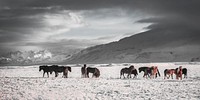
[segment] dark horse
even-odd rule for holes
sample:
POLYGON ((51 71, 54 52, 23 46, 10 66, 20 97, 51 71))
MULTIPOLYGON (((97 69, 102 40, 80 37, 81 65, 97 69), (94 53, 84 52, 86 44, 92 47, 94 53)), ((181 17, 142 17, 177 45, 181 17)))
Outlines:
POLYGON ((87 67, 86 70, 86 77, 89 78, 89 73, 93 73, 92 77, 94 77, 98 78, 100 76, 100 72, 99 69, 90 67, 87 67))
POLYGON ((121 69, 120 74, 120 79, 123 74, 124 77, 125 78, 124 74, 128 74, 127 77, 127 78, 131 78, 131 74, 134 69, 134 66, 130 66, 129 68, 126 67, 121 69))
POLYGON ((84 65, 81 69, 81 75, 83 76, 80 76, 85 78, 86 76, 86 64, 84 64, 84 65))
POLYGON ((187 68, 183 68, 182 70, 182 74, 184 74, 184 78, 187 78, 187 68))
POLYGON ((144 74, 143 77, 146 77, 146 79, 148 75, 149 79, 152 73, 152 68, 150 67, 141 67, 139 68, 139 72, 140 74, 143 70, 144 74))
POLYGON ((132 78, 136 78, 138 74, 138 73, 136 69, 133 69, 131 73, 132 74, 134 74, 134 77, 132 78))
POLYGON ((67 74, 68 76, 68 71, 72 72, 71 71, 71 67, 67 66, 63 66, 53 65, 51 67, 50 65, 52 72, 51 71, 51 75, 54 70, 55 74, 55 78, 56 76, 57 78, 59 73, 63 73, 63 77, 67 78, 68 77, 67 74))
POLYGON ((48 77, 49 77, 49 72, 52 73, 52 71, 51 67, 46 65, 41 65, 43 66, 39 66, 39 71, 43 70, 43 78, 46 72, 48 77))

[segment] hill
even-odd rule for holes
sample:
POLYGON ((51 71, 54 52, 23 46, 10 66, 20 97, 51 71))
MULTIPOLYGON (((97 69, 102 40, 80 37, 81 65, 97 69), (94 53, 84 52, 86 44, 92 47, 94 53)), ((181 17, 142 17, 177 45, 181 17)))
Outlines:
POLYGON ((200 44, 200 36, 198 33, 194 32, 188 33, 189 32, 168 31, 158 30, 154 29, 128 37, 122 39, 118 41, 105 44, 99 45, 85 49, 78 53, 74 55, 69 59, 63 62, 64 63, 124 63, 141 62, 145 63, 146 62, 185 62, 196 61, 200 61, 200 44))

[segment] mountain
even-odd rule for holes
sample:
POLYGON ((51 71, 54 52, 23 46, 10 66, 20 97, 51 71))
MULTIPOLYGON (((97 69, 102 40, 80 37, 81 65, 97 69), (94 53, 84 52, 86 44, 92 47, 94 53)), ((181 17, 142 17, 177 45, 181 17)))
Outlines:
POLYGON ((45 64, 58 63, 64 61, 69 58, 75 53, 79 51, 81 51, 77 49, 72 51, 71 49, 69 50, 64 50, 66 51, 60 50, 59 51, 53 50, 47 50, 31 51, 18 51, 10 52, 1 56, 0 57, 0 65, 24 65, 41 64, 45 64))
POLYGON ((194 31, 189 32, 191 33, 180 31, 182 32, 176 31, 168 31, 158 30, 154 29, 128 37, 122 39, 118 41, 87 48, 78 53, 74 55, 69 59, 62 63, 124 63, 143 62, 141 63, 150 62, 182 62, 199 61, 200 55, 200 34, 194 31))

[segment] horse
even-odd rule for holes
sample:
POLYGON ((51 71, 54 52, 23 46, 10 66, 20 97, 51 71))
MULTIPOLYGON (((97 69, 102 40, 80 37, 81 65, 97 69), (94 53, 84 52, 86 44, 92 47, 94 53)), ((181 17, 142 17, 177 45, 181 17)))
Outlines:
POLYGON ((39 66, 39 71, 43 70, 43 78, 46 72, 48 77, 49 77, 49 72, 52 73, 52 71, 51 67, 50 67, 46 65, 43 65, 39 66))
POLYGON ((141 67, 138 69, 140 74, 143 70, 144 74, 143 77, 146 77, 146 79, 148 75, 149 79, 152 73, 152 68, 150 67, 141 67))
POLYGON ((129 68, 126 67, 121 69, 120 74, 120 79, 123 74, 124 78, 126 77, 124 75, 125 73, 128 74, 127 77, 128 79, 130 77, 131 79, 131 74, 134 69, 134 66, 130 66, 129 68))
POLYGON ((81 72, 82 76, 81 77, 85 78, 86 76, 86 64, 83 64, 85 65, 81 68, 81 72))
POLYGON ((138 73, 136 69, 133 69, 131 73, 132 74, 134 74, 134 77, 132 78, 136 78, 138 74, 138 73))
POLYGON ((99 69, 96 69, 96 73, 95 71, 94 75, 97 79, 100 75, 100 73, 99 69))
POLYGON ((182 79, 182 72, 183 74, 182 70, 182 66, 180 66, 180 67, 175 69, 176 77, 177 80, 179 80, 179 77, 181 81, 182 79))
POLYGON ((71 71, 71 67, 67 66, 64 66, 63 76, 64 78, 68 78, 68 71, 72 72, 71 71))
POLYGON ((173 74, 175 74, 175 69, 165 69, 164 72, 164 79, 166 79, 166 76, 168 80, 171 75, 172 80, 173 78, 173 74), (167 75, 168 75, 168 76, 167 77, 167 75))
POLYGON ((100 76, 100 72, 99 69, 90 67, 87 67, 86 70, 86 77, 89 78, 89 73, 93 73, 92 77, 94 77, 98 78, 100 76))
POLYGON ((159 70, 158 70, 157 66, 152 66, 151 69, 151 78, 157 78, 157 74, 160 76, 159 70))
POLYGON ((71 71, 71 67, 67 66, 63 66, 54 65, 50 66, 52 70, 51 74, 50 72, 51 75, 54 70, 55 74, 55 78, 56 76, 57 78, 59 73, 63 73, 63 77, 66 77, 67 78, 68 71, 72 72, 71 71))
POLYGON ((187 68, 183 68, 182 70, 182 74, 184 74, 184 78, 187 78, 187 68))

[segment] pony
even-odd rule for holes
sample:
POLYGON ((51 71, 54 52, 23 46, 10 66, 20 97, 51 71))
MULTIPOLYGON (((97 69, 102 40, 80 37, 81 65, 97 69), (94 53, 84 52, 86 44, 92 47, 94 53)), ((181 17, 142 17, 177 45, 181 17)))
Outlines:
POLYGON ((183 74, 182 70, 182 66, 180 66, 180 67, 175 69, 176 77, 177 80, 179 80, 179 77, 181 81, 182 79, 182 72, 183 74))
POLYGON ((152 68, 150 67, 141 67, 138 69, 140 74, 143 70, 144 73, 143 78, 145 78, 146 76, 146 79, 148 75, 149 79, 152 73, 152 68))
POLYGON ((100 72, 99 69, 90 67, 87 67, 86 70, 86 77, 89 78, 89 73, 93 73, 92 77, 94 77, 98 78, 100 76, 100 72))
POLYGON ((183 68, 182 70, 182 74, 184 74, 184 78, 187 78, 187 68, 183 68))
POLYGON ((86 76, 86 64, 84 64, 84 65, 81 69, 81 75, 82 73, 81 77, 85 78, 86 76))
POLYGON ((132 74, 134 74, 134 77, 132 78, 136 78, 138 74, 138 73, 136 69, 133 69, 131 73, 132 74))
POLYGON ((49 72, 52 73, 52 71, 51 67, 50 67, 46 65, 43 65, 39 66, 39 71, 43 70, 43 78, 46 72, 48 77, 49 77, 49 72))
POLYGON ((123 74, 124 77, 125 78, 124 74, 128 74, 127 77, 127 78, 131 78, 131 74, 134 69, 134 66, 130 66, 129 68, 126 67, 121 69, 120 74, 120 79, 123 74))
POLYGON ((167 76, 167 79, 169 79, 170 75, 173 80, 173 74, 175 74, 175 69, 165 69, 164 72, 164 78, 165 80, 167 76))
POLYGON ((160 77, 160 73, 157 66, 152 66, 151 69, 151 78, 157 78, 157 73, 160 77))

